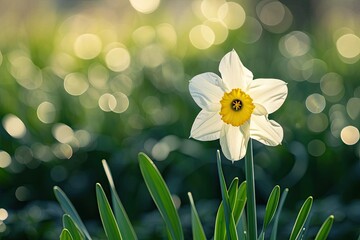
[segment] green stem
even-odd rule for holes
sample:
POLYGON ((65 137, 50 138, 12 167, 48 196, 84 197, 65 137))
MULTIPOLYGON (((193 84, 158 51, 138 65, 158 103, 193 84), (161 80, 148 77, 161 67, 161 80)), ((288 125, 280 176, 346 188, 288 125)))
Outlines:
POLYGON ((247 185, 247 209, 248 229, 248 233, 247 235, 249 240, 256 240, 257 238, 257 230, 256 211, 255 190, 254 169, 253 157, 252 146, 252 141, 250 138, 248 145, 245 157, 245 170, 247 185))

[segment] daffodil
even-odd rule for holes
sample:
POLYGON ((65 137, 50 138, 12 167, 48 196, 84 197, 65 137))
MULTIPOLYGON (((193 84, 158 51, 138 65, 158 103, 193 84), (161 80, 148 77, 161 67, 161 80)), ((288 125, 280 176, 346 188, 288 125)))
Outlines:
POLYGON ((248 143, 250 138, 254 139, 266 145, 273 146, 280 144, 283 138, 283 129, 277 122, 268 119, 268 115, 276 111, 283 103, 287 95, 288 90, 285 82, 277 79, 266 79, 262 78, 253 80, 253 73, 245 67, 234 49, 223 57, 219 65, 220 77, 214 73, 209 72, 200 74, 194 77, 189 84, 189 90, 194 100, 202 109, 196 118, 193 124, 190 137, 202 141, 209 141, 219 139, 222 151, 226 158, 233 161, 242 159, 245 155, 248 143))

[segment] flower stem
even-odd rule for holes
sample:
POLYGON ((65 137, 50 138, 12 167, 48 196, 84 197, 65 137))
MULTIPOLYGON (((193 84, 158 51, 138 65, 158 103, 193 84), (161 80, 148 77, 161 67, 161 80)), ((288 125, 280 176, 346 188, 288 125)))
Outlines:
POLYGON ((248 230, 248 239, 251 240, 256 240, 257 238, 257 231, 256 210, 255 190, 254 169, 253 156, 252 145, 252 141, 250 138, 248 145, 245 157, 245 170, 247 185, 247 208, 248 230))

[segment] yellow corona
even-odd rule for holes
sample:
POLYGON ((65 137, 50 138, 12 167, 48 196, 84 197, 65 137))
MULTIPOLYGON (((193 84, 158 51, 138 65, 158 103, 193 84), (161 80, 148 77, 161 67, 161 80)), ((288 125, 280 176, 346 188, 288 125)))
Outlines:
POLYGON ((233 126, 240 126, 250 119, 252 113, 255 107, 252 98, 247 94, 237 87, 228 93, 225 92, 220 102, 221 104, 221 109, 220 113, 222 121, 233 126))

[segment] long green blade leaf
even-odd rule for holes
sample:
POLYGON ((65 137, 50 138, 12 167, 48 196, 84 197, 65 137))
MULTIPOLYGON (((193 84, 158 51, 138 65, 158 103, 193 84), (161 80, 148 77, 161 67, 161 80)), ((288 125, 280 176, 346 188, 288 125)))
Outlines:
POLYGON ((60 236, 60 240, 73 240, 72 236, 69 231, 68 229, 63 229, 60 236))
MULTIPOLYGON (((226 227, 224 213, 223 202, 221 202, 220 206, 219 206, 216 218, 215 225, 214 239, 220 240, 221 239, 225 239, 226 235, 226 227)), ((237 196, 239 179, 236 176, 236 179, 235 177, 230 185, 228 192, 230 205, 233 212, 236 207, 237 196)))
POLYGON ((240 185, 238 189, 237 196, 235 204, 235 208, 233 209, 233 213, 234 217, 235 225, 237 225, 240 219, 242 213, 247 202, 246 181, 243 181, 240 185))
POLYGON ((110 207, 110 205, 104 192, 100 184, 98 182, 96 185, 96 194, 99 211, 101 219, 106 235, 109 240, 121 240, 122 238, 116 221, 113 213, 110 207))
POLYGON ((220 152, 218 149, 217 154, 217 163, 219 178, 222 196, 223 202, 225 219, 227 238, 229 240, 237 240, 238 238, 235 225, 233 214, 230 207, 229 198, 223 173, 221 165, 221 161, 220 152))
POLYGON ((290 236, 289 240, 293 240, 297 239, 301 232, 305 222, 308 216, 312 206, 313 199, 310 195, 310 197, 308 197, 302 206, 300 210, 294 225, 290 236))
POLYGON ((273 189, 270 195, 266 206, 265 213, 264 221, 263 226, 263 231, 265 231, 269 223, 270 223, 274 216, 279 202, 280 196, 280 188, 277 184, 273 189))
POLYGON ((191 212, 192 226, 193 240, 206 240, 206 236, 203 229, 201 222, 196 209, 192 196, 193 195, 189 192, 188 194, 191 206, 191 212))
POLYGON ((84 238, 84 236, 80 231, 70 216, 71 215, 65 214, 63 216, 63 227, 67 229, 70 233, 74 240, 83 240, 84 238))
POLYGON ((287 187, 283 192, 281 197, 277 213, 276 212, 274 223, 270 240, 276 240, 277 238, 277 232, 279 219, 282 211, 283 206, 285 202, 289 189, 287 187))
POLYGON ((334 220, 334 216, 332 215, 330 215, 325 221, 322 225, 320 229, 315 238, 315 240, 326 240, 327 237, 330 231, 334 220))
POLYGON ((56 186, 53 188, 55 196, 64 212, 68 214, 69 214, 72 219, 84 234, 85 235, 87 239, 91 240, 91 238, 85 226, 82 221, 73 205, 66 195, 61 189, 60 187, 56 186))
POLYGON ((173 201, 172 200, 169 189, 168 188, 160 173, 153 162, 152 162, 148 156, 143 153, 139 153, 138 158, 141 172, 144 179, 147 187, 157 207, 160 212, 172 239, 176 240, 183 239, 183 233, 181 223, 173 201))
POLYGON ((111 172, 106 161, 102 160, 103 167, 107 177, 110 186, 112 199, 112 203, 116 220, 122 237, 125 239, 132 240, 137 240, 137 237, 130 221, 126 212, 116 191, 115 185, 112 177, 111 172))

